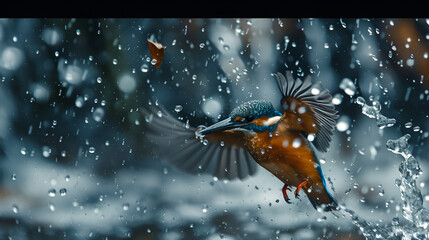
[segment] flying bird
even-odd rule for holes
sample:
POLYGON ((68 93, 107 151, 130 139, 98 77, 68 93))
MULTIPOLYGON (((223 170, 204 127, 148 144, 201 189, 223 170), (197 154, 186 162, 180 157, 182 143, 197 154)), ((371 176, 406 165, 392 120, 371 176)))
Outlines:
POLYGON ((319 89, 315 91, 309 75, 303 80, 293 78, 291 73, 287 71, 285 76, 281 73, 274 74, 281 94, 281 111, 277 111, 271 102, 263 100, 252 100, 238 106, 230 113, 228 117, 208 127, 202 126, 195 128, 185 124, 169 114, 162 106, 143 111, 148 125, 146 136, 150 141, 158 146, 165 155, 164 159, 171 165, 190 173, 208 173, 220 179, 243 179, 256 173, 258 164, 270 172, 285 184, 282 189, 283 197, 287 203, 292 203, 286 191, 296 188, 294 194, 297 199, 301 191, 305 192, 314 208, 325 211, 338 210, 338 203, 328 191, 319 159, 315 151, 326 152, 329 147, 338 116, 332 101, 332 97, 327 89, 319 89))

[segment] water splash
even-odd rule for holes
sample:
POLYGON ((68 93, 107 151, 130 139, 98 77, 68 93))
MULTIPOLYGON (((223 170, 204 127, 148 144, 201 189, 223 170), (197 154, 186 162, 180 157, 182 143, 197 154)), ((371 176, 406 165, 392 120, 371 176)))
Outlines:
MULTIPOLYGON (((429 239, 429 233, 428 229, 429 223, 429 211, 423 207, 423 198, 420 190, 415 180, 423 173, 418 162, 409 148, 408 140, 412 137, 409 133, 395 140, 390 139, 385 143, 388 150, 396 154, 401 155, 404 159, 401 163, 399 169, 401 175, 401 179, 396 179, 396 185, 400 188, 402 213, 407 222, 400 226, 398 217, 393 218, 390 225, 382 226, 367 221, 359 216, 352 210, 342 207, 342 211, 350 215, 352 222, 355 226, 359 227, 363 235, 368 239, 429 239)), ((375 118, 377 121, 377 125, 380 129, 393 126, 397 121, 393 118, 388 118, 381 114, 381 106, 379 102, 373 100, 373 106, 367 105, 363 97, 356 97, 356 103, 362 106, 362 113, 370 118, 375 118)))
POLYGON ((392 118, 388 118, 383 115, 380 113, 381 109, 381 105, 378 101, 374 101, 372 102, 372 106, 367 105, 366 102, 363 97, 359 96, 358 98, 357 96, 356 102, 357 104, 362 106, 362 113, 370 118, 375 118, 377 122, 377 126, 381 129, 385 128, 386 127, 391 127, 396 123, 396 119, 392 118))
POLYGON ((395 217, 392 219, 391 224, 383 227, 367 221, 359 216, 352 210, 343 207, 342 210, 351 216, 352 222, 355 226, 359 227, 363 235, 368 239, 429 239, 429 233, 428 229, 429 223, 429 211, 423 207, 423 198, 420 190, 415 180, 422 174, 422 171, 417 160, 413 156, 409 148, 408 141, 411 136, 407 134, 395 140, 390 139, 385 143, 388 150, 396 154, 401 155, 404 159, 401 163, 399 169, 402 178, 395 181, 400 190, 402 203, 401 204, 403 217, 409 221, 400 226, 399 222, 399 218, 395 217))
MULTIPOLYGON (((401 205, 404 218, 408 220, 412 224, 413 224, 418 228, 428 229, 429 223, 429 211, 423 207, 423 198, 420 190, 415 180, 422 174, 422 171, 417 160, 413 156, 409 148, 408 141, 411 136, 407 134, 395 140, 388 140, 386 144, 387 149, 396 154, 401 155, 404 159, 401 163, 399 169, 401 175, 401 179, 397 183, 401 193, 401 197, 402 201, 401 205)), ((429 232, 425 234, 429 236, 429 232)))

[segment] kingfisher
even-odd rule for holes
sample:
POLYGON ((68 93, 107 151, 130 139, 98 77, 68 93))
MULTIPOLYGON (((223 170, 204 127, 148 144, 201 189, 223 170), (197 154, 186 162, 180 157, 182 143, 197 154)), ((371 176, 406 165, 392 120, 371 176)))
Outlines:
POLYGON ((324 153, 328 150, 335 127, 338 116, 332 101, 332 97, 327 89, 315 88, 309 75, 303 81, 299 78, 294 79, 291 72, 287 71, 285 75, 279 73, 272 74, 275 78, 281 94, 281 111, 277 111, 271 102, 263 100, 254 100, 246 102, 238 106, 230 113, 228 117, 208 127, 201 125, 195 128, 174 118, 163 106, 154 107, 143 110, 148 126, 147 138, 153 143, 159 146, 166 162, 184 171, 195 174, 208 173, 221 180, 243 179, 256 173, 258 165, 266 169, 284 183, 282 193, 286 202, 290 204, 291 200, 286 192, 295 188, 294 194, 295 198, 299 198, 299 193, 304 191, 312 205, 316 210, 330 211, 339 209, 337 202, 328 191, 319 159, 316 154, 316 150, 324 153))

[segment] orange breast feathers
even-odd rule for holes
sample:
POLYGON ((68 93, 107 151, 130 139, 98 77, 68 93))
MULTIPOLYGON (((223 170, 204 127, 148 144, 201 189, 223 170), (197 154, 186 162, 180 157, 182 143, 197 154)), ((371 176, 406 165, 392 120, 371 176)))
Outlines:
POLYGON ((285 132, 274 131, 271 135, 267 132, 257 133, 250 138, 247 145, 249 151, 258 163, 272 173, 283 182, 290 186, 296 186, 304 180, 309 180, 309 186, 315 186, 319 185, 323 187, 322 179, 317 170, 317 163, 314 154, 308 145, 305 138, 297 131, 283 131, 285 132))

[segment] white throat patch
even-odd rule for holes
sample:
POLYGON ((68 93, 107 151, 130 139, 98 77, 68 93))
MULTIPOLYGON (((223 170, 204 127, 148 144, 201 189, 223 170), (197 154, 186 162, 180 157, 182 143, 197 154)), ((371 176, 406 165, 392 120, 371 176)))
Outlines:
POLYGON ((279 120, 280 122, 281 116, 274 116, 263 122, 263 125, 268 126, 272 125, 278 122, 279 120))

